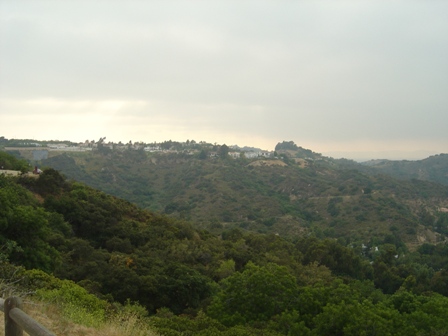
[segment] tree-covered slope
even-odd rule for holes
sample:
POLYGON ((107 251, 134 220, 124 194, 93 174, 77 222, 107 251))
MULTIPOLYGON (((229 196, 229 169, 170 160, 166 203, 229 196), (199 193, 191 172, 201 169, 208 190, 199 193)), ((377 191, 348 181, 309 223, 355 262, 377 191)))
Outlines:
POLYGON ((399 180, 383 175, 366 174, 337 160, 327 159, 299 148, 295 150, 279 148, 277 154, 281 159, 250 160, 242 159, 200 157, 186 154, 160 154, 134 150, 124 151, 96 151, 80 154, 65 154, 45 160, 44 164, 58 169, 68 177, 88 184, 94 187, 132 202, 143 208, 164 213, 171 217, 192 221, 196 227, 205 228, 215 233, 234 227, 257 232, 276 233, 285 236, 297 235, 312 232, 321 237, 346 238, 359 242, 376 238, 380 240, 391 234, 410 244, 441 240, 448 230, 443 209, 448 207, 447 200, 448 188, 438 184, 417 180, 399 180))
MULTIPOLYGON (((54 169, 47 169, 37 178, 0 176, 0 232, 2 264, 0 270, 4 270, 7 260, 16 265, 42 269, 62 279, 72 280, 109 303, 112 310, 114 302, 138 302, 148 310, 149 316, 141 319, 164 335, 287 335, 291 334, 320 335, 357 335, 362 328, 367 334, 428 335, 448 332, 446 317, 448 310, 446 265, 448 261, 446 245, 422 245, 416 252, 409 252, 393 235, 383 241, 371 242, 365 245, 347 244, 345 240, 319 239, 313 236, 285 239, 277 235, 252 233, 235 228, 216 236, 207 231, 194 229, 191 224, 143 210, 128 202, 79 183, 67 181, 54 169), (22 232, 31 232, 27 237, 22 232)), ((32 273, 25 278, 36 288, 46 289, 42 295, 76 294, 86 299, 86 295, 68 284, 62 285, 40 273, 32 273)), ((89 299, 102 307, 106 304, 89 299)))
POLYGON ((369 168, 370 171, 380 173, 386 174, 402 179, 416 179, 430 181, 446 185, 448 185, 448 154, 441 154, 432 156, 425 159, 412 161, 404 160, 399 161, 391 160, 377 160, 364 162, 363 165, 369 168))

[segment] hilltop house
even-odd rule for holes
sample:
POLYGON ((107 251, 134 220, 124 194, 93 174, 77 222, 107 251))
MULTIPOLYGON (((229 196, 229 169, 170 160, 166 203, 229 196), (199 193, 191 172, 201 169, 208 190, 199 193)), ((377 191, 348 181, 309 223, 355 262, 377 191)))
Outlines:
POLYGON ((239 152, 229 152, 228 155, 233 158, 236 159, 240 158, 241 153, 239 152))
POLYGON ((259 152, 244 152, 244 156, 249 159, 253 158, 257 158, 259 156, 259 152))
POLYGON ((146 146, 148 147, 144 147, 144 151, 151 152, 157 152, 162 150, 160 146, 146 146))

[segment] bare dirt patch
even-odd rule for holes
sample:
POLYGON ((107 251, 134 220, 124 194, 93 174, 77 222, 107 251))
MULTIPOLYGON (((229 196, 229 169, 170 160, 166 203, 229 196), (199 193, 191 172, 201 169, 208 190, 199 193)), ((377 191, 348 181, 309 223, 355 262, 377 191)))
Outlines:
POLYGON ((10 170, 0 170, 0 174, 2 174, 12 176, 18 176, 22 173, 20 171, 10 170))
POLYGON ((280 160, 257 160, 247 165, 250 166, 256 167, 265 166, 286 166, 288 165, 284 162, 280 160))
POLYGON ((2 169, 4 170, 0 170, 0 174, 2 174, 8 176, 17 176, 24 175, 28 176, 32 177, 36 177, 40 176, 38 174, 34 174, 31 172, 26 173, 24 174, 20 171, 12 170, 6 170, 2 169))
POLYGON ((298 158, 294 158, 293 161, 297 164, 298 164, 300 168, 306 168, 308 165, 308 161, 304 160, 306 159, 298 158))

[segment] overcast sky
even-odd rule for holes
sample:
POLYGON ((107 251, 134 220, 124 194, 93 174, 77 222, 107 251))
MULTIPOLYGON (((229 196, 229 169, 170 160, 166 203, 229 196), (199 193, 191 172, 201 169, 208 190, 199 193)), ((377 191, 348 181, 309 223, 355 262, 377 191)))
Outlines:
POLYGON ((231 145, 252 146, 272 150, 278 142, 292 140, 298 145, 329 156, 359 159, 387 158, 414 159, 448 151, 448 1, 316 1, 124 1, 42 1, 0 0, 0 137, 82 141, 106 137, 106 141, 137 141, 192 140, 231 145))

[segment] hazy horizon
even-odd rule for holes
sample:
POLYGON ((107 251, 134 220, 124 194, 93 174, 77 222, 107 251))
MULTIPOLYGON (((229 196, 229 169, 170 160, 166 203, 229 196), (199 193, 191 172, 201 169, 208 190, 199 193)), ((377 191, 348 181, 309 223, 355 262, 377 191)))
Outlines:
MULTIPOLYGON (((299 146, 313 151, 322 154, 323 156, 330 157, 337 159, 350 159, 359 162, 364 162, 372 160, 379 160, 383 159, 392 160, 408 160, 412 161, 425 159, 431 156, 442 154, 447 154, 444 152, 420 151, 410 151, 406 152, 402 151, 368 152, 361 152, 363 151, 353 152, 336 151, 332 152, 319 152, 312 148, 308 148, 296 143, 299 146)), ((30 137, 18 138, 12 138, 4 137, 9 140, 25 140, 48 141, 64 142, 68 141, 74 143, 82 143, 86 140, 91 141, 98 141, 101 137, 97 139, 89 138, 81 141, 69 139, 39 139, 30 137)), ((225 144, 229 146, 237 146, 241 148, 247 147, 251 147, 269 151, 274 151, 276 144, 285 141, 292 141, 287 139, 284 139, 274 144, 270 147, 262 147, 239 143, 225 144)), ((196 142, 205 141, 205 140, 192 139, 180 140, 167 139, 162 141, 156 141, 144 142, 148 144, 156 142, 158 143, 171 140, 173 141, 184 142, 188 140, 195 140, 196 142)), ((105 142, 121 143, 127 143, 130 141, 119 140, 113 141, 106 137, 105 142)), ((214 141, 206 141, 208 143, 222 145, 225 143, 218 143, 214 141)), ((136 142, 131 139, 132 143, 136 142)), ((1 133, 0 136, 4 136, 1 133)))
POLYGON ((315 1, 287 2, 257 1, 192 1, 148 2, 70 1, 58 2, 42 0, 28 1, 2 0, 0 5, 0 134, 8 138, 65 139, 78 142, 106 137, 113 142, 141 141, 148 142, 196 140, 273 149, 276 143, 286 140, 327 156, 364 160, 385 158, 418 159, 448 151, 448 75, 448 2, 394 1, 357 2, 353 1, 315 1))

